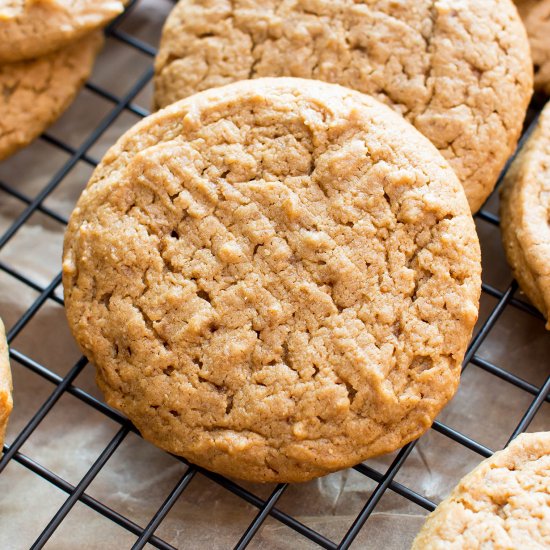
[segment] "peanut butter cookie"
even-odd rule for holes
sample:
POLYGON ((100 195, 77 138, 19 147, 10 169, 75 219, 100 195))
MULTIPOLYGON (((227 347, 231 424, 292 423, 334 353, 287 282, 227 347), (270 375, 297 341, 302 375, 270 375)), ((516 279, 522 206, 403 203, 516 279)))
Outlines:
POLYGON ((28 61, 0 65, 0 161, 33 141, 67 109, 91 72, 98 51, 103 43, 103 39, 100 33, 95 33, 64 49, 47 56, 28 61))
MULTIPOLYGON (((501 226, 504 244, 508 260, 522 289, 537 308, 549 319, 550 313, 550 126, 550 104, 548 104, 540 116, 537 127, 508 172, 502 188, 501 201, 501 226)), ((550 330, 550 321, 546 327, 550 330)))
POLYGON ((532 57, 535 69, 535 88, 550 95, 550 0, 515 0, 515 3, 526 27, 531 46, 532 57))
POLYGON ((481 464, 462 480, 447 499, 443 501, 429 517, 413 545, 412 550, 451 549, 455 550, 508 549, 544 549, 550 546, 550 433, 522 434, 504 450, 496 453, 481 464))
POLYGON ((493 189, 499 174, 516 145, 533 88, 532 64, 525 30, 511 0, 301 0, 212 0, 208 2, 181 0, 167 20, 156 65, 156 106, 161 107, 201 90, 243 79, 267 76, 293 76, 333 82, 370 94, 394 108, 435 144, 454 169, 465 189, 472 211, 477 211, 493 189))
POLYGON ((100 163, 73 213, 65 238, 63 273, 68 321, 82 350, 97 367, 97 380, 109 403, 127 414, 148 441, 221 474, 258 481, 304 481, 357 463, 371 456, 392 451, 421 435, 457 389, 463 356, 477 316, 480 287, 480 249, 466 198, 454 173, 432 144, 394 112, 372 98, 340 86, 309 80, 283 78, 250 80, 199 93, 149 117, 125 134, 100 163))
POLYGON ((11 413, 13 405, 12 398, 12 385, 8 351, 4 329, 4 326, 0 318, 0 454, 2 453, 2 449, 6 429, 9 417, 11 413))
POLYGON ((44 56, 69 45, 94 30, 104 26, 112 19, 123 11, 125 2, 113 0, 0 0, 0 63, 21 61, 44 56))

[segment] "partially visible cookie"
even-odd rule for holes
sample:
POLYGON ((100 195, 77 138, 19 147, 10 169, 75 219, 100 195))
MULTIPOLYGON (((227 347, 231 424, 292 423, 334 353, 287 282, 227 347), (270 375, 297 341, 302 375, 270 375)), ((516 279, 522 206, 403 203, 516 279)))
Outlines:
MULTIPOLYGON (((540 116, 537 126, 533 133, 508 172, 504 181, 501 194, 501 226, 504 244, 508 260, 522 289, 537 308, 543 313, 546 318, 550 320, 550 134, 550 104, 547 105, 540 116)), ((546 327, 550 330, 550 321, 546 327)))
POLYGON ((156 107, 163 107, 198 91, 244 79, 271 76, 292 76, 334 82, 371 95, 394 108, 435 144, 451 165, 465 189, 472 211, 477 211, 491 192, 503 167, 516 146, 533 87, 532 63, 525 29, 511 0, 255 0, 211 0, 207 2, 180 0, 167 20, 156 62, 155 95, 156 107))
POLYGON ((70 46, 47 56, 28 61, 0 65, 0 161, 33 141, 67 109, 91 72, 97 54, 104 41, 100 33, 94 33, 70 46))
POLYGON ((480 250, 472 217, 463 191, 454 173, 432 144, 402 118, 373 98, 340 86, 306 79, 268 78, 241 82, 197 94, 145 119, 124 135, 101 161, 72 215, 65 238, 63 276, 68 322, 83 351, 97 368, 97 380, 109 403, 127 414, 148 441, 221 474, 258 481, 304 481, 398 448, 424 433, 457 389, 462 360, 476 320, 480 287, 480 250))
POLYGON ((412 550, 447 550, 518 549, 541 550, 550 548, 550 432, 521 435, 504 450, 496 453, 482 463, 462 480, 447 499, 443 501, 429 517, 413 544, 412 550))
POLYGON ((114 0, 0 0, 0 63, 14 62, 42 57, 64 47, 88 34, 92 31, 104 26, 112 19, 123 11, 125 2, 114 0))
POLYGON ((0 452, 1 454, 6 429, 9 417, 13 407, 12 396, 12 384, 9 360, 8 349, 3 324, 0 318, 0 452))
POLYGON ((515 0, 515 3, 526 27, 531 46, 532 57, 535 69, 535 88, 544 92, 550 95, 550 0, 515 0))

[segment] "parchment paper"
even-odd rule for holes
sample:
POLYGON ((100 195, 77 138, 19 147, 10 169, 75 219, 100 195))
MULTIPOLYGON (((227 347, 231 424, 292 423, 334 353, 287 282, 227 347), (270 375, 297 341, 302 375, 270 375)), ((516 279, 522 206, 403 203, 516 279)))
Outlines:
MULTIPOLYGON (((131 433, 86 492, 144 527, 185 471, 182 464, 131 433)), ((20 451, 71 483, 76 485, 118 430, 118 425, 71 395, 65 393, 20 451)), ((156 534, 178 548, 219 549, 233 547, 258 510, 198 474, 161 525, 156 534)), ((494 450, 502 448, 533 397, 474 366, 467 368, 459 393, 439 419, 494 450)), ((374 482, 352 470, 289 488, 276 506, 337 543, 344 535, 376 486, 374 482)), ((13 460, 0 476, 0 549, 28 549, 68 496, 13 460)), ((549 373, 550 335, 545 332, 543 323, 509 306, 478 354, 539 386, 549 373)), ((461 477, 480 462, 481 457, 431 430, 417 446, 395 479, 436 502, 444 498, 461 477)), ((24 274, 43 287, 60 271, 63 227, 37 212, 0 253, 0 261, 24 274)), ((62 308, 50 299, 12 344, 13 348, 29 356, 63 377, 80 356, 69 332, 62 308)), ((388 490, 352 547, 372 549, 407 549, 425 518, 424 510, 388 490)), ((58 550, 129 548, 137 537, 78 502, 45 547, 58 550)), ((70 157, 42 140, 0 165, 0 180, 32 198, 70 157)), ((111 38, 100 57, 92 81, 118 95, 124 95, 150 64, 152 59, 111 38)), ((10 444, 52 392, 55 386, 13 361, 15 409, 6 440, 10 444)), ((66 115, 48 133, 77 148, 113 105, 85 89, 66 115)), ((142 0, 121 29, 156 46, 162 25, 173 3, 168 0, 142 0)), ((512 279, 503 256, 498 230, 484 222, 478 223, 484 256, 484 280, 504 291, 512 279)), ((9 329, 39 294, 0 270, 0 313, 9 329)), ((270 517, 249 547, 267 549, 307 549, 316 545, 270 517)), ((44 204, 68 217, 92 169, 81 161, 44 204)), ((89 152, 97 159, 138 118, 125 112, 89 152)), ((25 206, 0 191, 0 232, 4 231, 25 206)), ((74 384, 99 398, 92 366, 87 366, 74 384)), ((550 430, 550 409, 545 403, 528 431, 550 430)), ((274 486, 242 484, 261 498, 267 498, 274 486)), ((484 294, 480 319, 488 317, 496 301, 484 294)), ((367 462, 383 473, 395 455, 367 462)), ((144 107, 150 107, 151 86, 135 100, 144 107)))

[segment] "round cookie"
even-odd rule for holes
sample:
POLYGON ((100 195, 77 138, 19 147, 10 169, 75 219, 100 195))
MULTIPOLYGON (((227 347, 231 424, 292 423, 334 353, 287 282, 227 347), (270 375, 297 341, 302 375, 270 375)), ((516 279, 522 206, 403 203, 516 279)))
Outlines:
POLYGON ((480 287, 480 250, 471 214, 457 178, 433 145, 397 114, 370 97, 336 85, 298 78, 249 80, 197 94, 147 118, 122 137, 100 163, 74 211, 65 238, 63 276, 68 322, 85 355, 97 366, 97 380, 109 403, 124 412, 150 442, 221 474, 258 481, 304 481, 396 449, 421 435, 458 388, 461 362, 477 316, 480 287))
MULTIPOLYGON (((501 192, 501 228, 506 254, 514 274, 522 289, 537 308, 542 312, 546 319, 550 319, 550 227, 548 223, 550 216, 550 104, 547 104, 540 117, 536 128, 509 170, 504 181, 501 192)), ((550 321, 546 327, 550 330, 550 321)))
POLYGON ((50 125, 57 120, 72 102, 92 70, 96 55, 104 42, 100 33, 95 33, 69 47, 44 57, 22 62, 0 65, 0 161, 32 142, 36 138, 50 125))
POLYGON ((214 0, 207 2, 180 0, 167 21, 156 63, 155 94, 156 107, 161 107, 201 90, 239 80, 267 76, 293 76, 333 82, 370 94, 394 108, 435 144, 454 169, 465 189, 472 211, 477 211, 493 189, 499 174, 516 146, 532 91, 532 66, 525 29, 511 0, 412 0, 395 2, 386 0, 214 0))
POLYGON ((10 415, 13 407, 12 396, 12 382, 9 361, 8 348, 5 335, 4 326, 0 318, 0 453, 1 453, 8 421, 10 415))
POLYGON ((103 27, 112 19, 123 11, 125 2, 113 0, 0 0, 0 63, 15 62, 44 56, 69 45, 94 30, 103 27))
POLYGON ((515 3, 526 27, 531 46, 531 50, 533 61, 535 68, 535 88, 550 95, 550 0, 515 0, 515 3))
POLYGON ((504 450, 496 453, 490 458, 484 461, 461 481, 448 498, 443 501, 429 517, 413 544, 412 550, 427 550, 450 549, 456 550, 507 549, 541 549, 550 547, 550 432, 521 435, 504 450))

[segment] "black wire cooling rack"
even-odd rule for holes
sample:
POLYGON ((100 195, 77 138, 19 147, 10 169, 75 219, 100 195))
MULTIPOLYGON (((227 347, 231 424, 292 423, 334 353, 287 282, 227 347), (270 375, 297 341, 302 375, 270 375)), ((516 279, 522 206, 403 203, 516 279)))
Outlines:
MULTIPOLYGON (((385 472, 364 464, 356 466, 355 471, 375 482, 375 486, 341 540, 331 540, 278 507, 278 502, 287 489, 285 484, 279 484, 265 500, 238 483, 188 464, 179 458, 188 468, 146 526, 142 526, 86 493, 87 489, 130 432, 137 432, 125 417, 73 383, 87 364, 85 357, 78 360, 65 376, 60 376, 33 358, 11 347, 10 354, 14 367, 28 369, 55 386, 54 390, 11 443, 3 448, 4 454, 0 461, 0 475, 11 461, 16 462, 67 494, 67 498, 31 547, 35 549, 44 547, 75 505, 79 502, 138 537, 132 548, 140 549, 148 545, 164 550, 174 549, 172 545, 154 534, 158 527, 197 474, 204 476, 257 509, 257 515, 244 531, 235 548, 242 549, 248 546, 269 517, 287 526, 319 547, 330 549, 348 549, 363 528, 368 529, 368 520, 387 491, 395 492, 422 509, 432 511, 436 503, 394 479, 418 442, 410 443, 399 452, 385 472), (119 429, 92 466, 75 486, 21 452, 21 448, 66 392, 119 424, 119 429)), ((112 108, 77 149, 50 134, 41 138, 70 156, 61 169, 54 174, 34 197, 28 196, 12 186, 0 181, 0 190, 22 204, 24 210, 0 236, 0 252, 35 213, 39 212, 59 224, 66 225, 67 218, 45 205, 45 201, 64 180, 75 166, 82 162, 92 167, 96 164, 89 151, 122 113, 129 112, 141 118, 149 113, 133 101, 150 82, 153 76, 152 61, 156 52, 154 48, 131 34, 119 28, 137 1, 133 0, 125 13, 106 29, 107 36, 150 57, 151 63, 123 97, 118 97, 103 87, 88 83, 87 90, 110 102, 112 108)), ((509 441, 527 429, 542 405, 550 400, 550 376, 541 387, 537 387, 508 370, 481 357, 478 350, 507 308, 517 308, 543 323, 543 318, 533 307, 516 297, 517 284, 513 281, 505 291, 484 282, 483 293, 493 298, 495 304, 477 331, 468 349, 463 366, 464 370, 471 365, 515 387, 531 399, 521 419, 509 437, 509 441)), ((11 327, 6 337, 10 343, 23 331, 44 305, 50 301, 63 305, 59 290, 62 276, 58 274, 45 288, 20 271, 0 260, 0 270, 39 294, 33 303, 11 327)), ((489 457, 493 451, 475 440, 437 420, 431 429, 483 457, 489 457)), ((520 148, 533 127, 544 102, 535 98, 530 111, 530 122, 520 144, 520 148)), ((479 223, 498 226, 500 220, 489 208, 483 208, 477 217, 479 223)), ((196 548, 192 540, 185 547, 196 548)))

